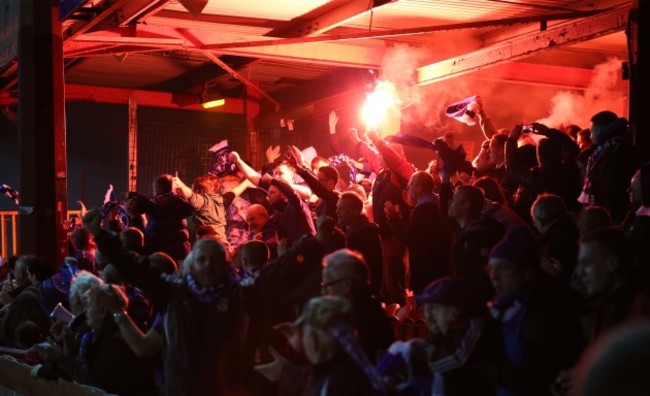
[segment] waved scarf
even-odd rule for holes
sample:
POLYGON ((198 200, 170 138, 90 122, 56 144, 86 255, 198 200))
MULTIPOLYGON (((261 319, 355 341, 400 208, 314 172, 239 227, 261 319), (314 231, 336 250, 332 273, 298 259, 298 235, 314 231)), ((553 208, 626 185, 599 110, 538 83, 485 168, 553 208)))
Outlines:
POLYGON ((228 272, 225 281, 215 286, 203 286, 199 284, 191 273, 186 274, 186 281, 191 293, 202 303, 206 304, 214 302, 220 299, 228 300, 232 290, 239 284, 239 277, 232 267, 228 269, 228 272))
POLYGON ((340 325, 330 329, 330 332, 348 356, 361 368, 374 389, 376 395, 385 395, 383 384, 377 372, 372 364, 361 348, 352 328, 347 325, 340 325))

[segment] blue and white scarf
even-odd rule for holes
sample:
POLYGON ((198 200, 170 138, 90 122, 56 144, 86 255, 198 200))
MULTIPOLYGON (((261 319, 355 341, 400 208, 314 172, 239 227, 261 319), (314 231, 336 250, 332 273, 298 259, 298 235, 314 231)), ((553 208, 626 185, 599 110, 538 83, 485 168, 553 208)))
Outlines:
POLYGON ((206 304, 214 302, 219 299, 223 299, 227 300, 235 286, 239 283, 239 277, 235 271, 231 268, 229 268, 225 281, 215 286, 203 286, 198 283, 192 274, 188 272, 186 275, 186 281, 192 294, 202 303, 206 304))
MULTIPOLYGON (((596 146, 594 150, 588 159, 585 171, 585 180, 582 192, 578 198, 578 201, 583 204, 590 205, 595 204, 595 198, 591 190, 591 182, 592 172, 598 162, 603 155, 614 147, 620 145, 624 138, 624 134, 620 134, 611 136, 614 133, 619 129, 613 129, 609 133, 611 137, 607 138, 604 142, 596 146)), ((616 126, 620 126, 624 119, 620 119, 616 121, 616 126)))
POLYGON ((385 395, 383 384, 375 368, 361 348, 359 343, 353 330, 349 325, 339 325, 330 329, 330 333, 349 357, 361 368, 374 389, 376 395, 385 395))

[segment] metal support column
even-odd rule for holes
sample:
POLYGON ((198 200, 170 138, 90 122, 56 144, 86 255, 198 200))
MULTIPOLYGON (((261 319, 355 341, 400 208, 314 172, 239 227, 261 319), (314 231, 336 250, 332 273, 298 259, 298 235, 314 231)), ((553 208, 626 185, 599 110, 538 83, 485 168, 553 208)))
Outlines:
POLYGON ((648 129, 650 122, 650 116, 642 99, 645 94, 645 87, 648 87, 650 76, 647 72, 649 47, 650 42, 647 25, 642 23, 643 19, 650 22, 650 7, 647 1, 635 0, 631 13, 627 31, 629 56, 629 111, 630 127, 634 143, 638 148, 643 160, 650 160, 650 133, 648 129))
POLYGON ((137 101, 135 97, 130 97, 128 102, 129 106, 129 128, 128 151, 128 187, 129 191, 137 191, 137 133, 138 129, 137 114, 137 101))
POLYGON ((67 189, 66 144, 62 31, 58 16, 57 2, 37 0, 21 0, 18 50, 19 112, 20 186, 21 192, 19 254, 34 253, 45 257, 60 266, 67 253, 67 239, 65 226, 67 218, 67 189))
POLYGON ((246 89, 244 105, 244 113, 246 121, 246 129, 248 134, 247 139, 246 156, 249 161, 256 166, 259 166, 263 164, 265 160, 259 160, 261 148, 259 147, 258 134, 255 128, 254 119, 260 114, 261 95, 259 90, 250 89, 247 87, 246 89))

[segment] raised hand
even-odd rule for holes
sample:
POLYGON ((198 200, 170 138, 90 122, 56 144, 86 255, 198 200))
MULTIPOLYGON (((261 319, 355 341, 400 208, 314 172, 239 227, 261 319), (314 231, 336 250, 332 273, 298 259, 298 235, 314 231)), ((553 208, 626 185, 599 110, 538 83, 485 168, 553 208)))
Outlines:
POLYGON ((534 132, 546 132, 550 129, 544 124, 543 124, 535 122, 531 124, 534 128, 534 132))
POLYGON ((516 124, 510 132, 509 137, 515 139, 519 139, 520 136, 521 138, 523 127, 523 125, 521 124, 516 124))
POLYGON ((335 111, 331 111, 329 114, 329 126, 330 134, 335 134, 336 132, 336 127, 338 123, 339 119, 339 118, 335 111))
POLYGON ((103 286, 91 288, 88 292, 88 297, 92 299, 97 304, 103 307, 112 313, 120 312, 121 310, 125 309, 128 303, 128 300, 123 289, 114 285, 101 285, 103 286))
POLYGON ((386 216, 389 220, 393 220, 398 218, 400 217, 399 206, 389 201, 386 201, 384 205, 384 212, 386 216))
POLYGON ((279 145, 274 145, 276 146, 270 145, 266 150, 266 155, 267 161, 268 163, 272 163, 280 157, 281 153, 281 149, 279 145))
POLYGON ((285 154, 286 159, 292 167, 296 168, 301 164, 300 162, 290 145, 290 149, 285 154))
MULTIPOLYGON (((240 161, 240 157, 238 153, 235 151, 233 151, 229 153, 229 158, 232 162, 236 164, 240 161)), ((268 149, 267 150, 268 152, 268 149)))
POLYGON ((76 202, 79 203, 81 209, 80 210, 80 216, 84 216, 86 214, 87 210, 87 209, 83 201, 80 200, 76 202))
POLYGON ((302 153, 296 146, 290 145, 287 154, 287 159, 292 162, 292 167, 293 165, 295 169, 299 166, 303 166, 305 165, 304 161, 304 157, 302 153))
POLYGON ((274 347, 269 347, 268 349, 274 360, 271 362, 264 364, 253 366, 253 369, 260 373, 270 381, 274 382, 278 381, 281 377, 285 366, 288 361, 285 357, 280 354, 274 347))

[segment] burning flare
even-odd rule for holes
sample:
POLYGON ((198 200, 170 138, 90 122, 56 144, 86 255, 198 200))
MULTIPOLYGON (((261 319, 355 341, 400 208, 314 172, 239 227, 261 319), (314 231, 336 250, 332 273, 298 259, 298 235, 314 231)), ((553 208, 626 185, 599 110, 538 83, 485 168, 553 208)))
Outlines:
POLYGON ((390 81, 379 81, 376 85, 374 91, 367 95, 366 101, 362 108, 361 113, 362 118, 367 130, 377 130, 386 118, 388 113, 392 109, 399 108, 401 102, 394 86, 390 81))

